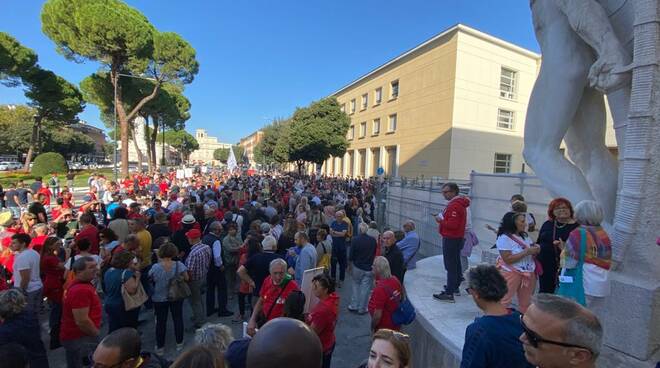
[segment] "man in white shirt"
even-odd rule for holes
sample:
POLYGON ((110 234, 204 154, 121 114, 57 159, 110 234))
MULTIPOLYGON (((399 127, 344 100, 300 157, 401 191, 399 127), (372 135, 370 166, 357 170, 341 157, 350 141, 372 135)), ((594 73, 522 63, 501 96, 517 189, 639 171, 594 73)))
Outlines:
POLYGON ((13 268, 14 272, 14 287, 20 290, 26 295, 27 305, 27 309, 37 313, 39 312, 42 298, 43 286, 40 276, 40 254, 28 247, 31 241, 30 235, 24 234, 16 234, 12 236, 11 248, 15 253, 13 268))

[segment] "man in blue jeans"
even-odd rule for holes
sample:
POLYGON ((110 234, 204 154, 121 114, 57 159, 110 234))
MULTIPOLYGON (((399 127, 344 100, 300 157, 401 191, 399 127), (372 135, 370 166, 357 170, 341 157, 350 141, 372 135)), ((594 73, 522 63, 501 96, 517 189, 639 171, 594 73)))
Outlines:
POLYGON ((348 225, 344 220, 345 215, 343 211, 337 211, 335 217, 335 221, 333 221, 330 227, 330 234, 332 238, 333 245, 332 248, 331 271, 331 277, 337 281, 337 287, 341 289, 341 285, 345 278, 345 273, 347 265, 346 236, 348 232, 348 225), (336 273, 337 264, 339 264, 339 280, 337 280, 336 273))
POLYGON ((349 253, 349 264, 348 269, 354 282, 352 287, 351 302, 348 307, 348 311, 364 314, 368 313, 367 308, 368 300, 373 282, 373 276, 372 267, 375 255, 377 244, 376 240, 372 237, 366 234, 369 227, 366 223, 360 223, 358 227, 359 235, 353 239, 349 253))

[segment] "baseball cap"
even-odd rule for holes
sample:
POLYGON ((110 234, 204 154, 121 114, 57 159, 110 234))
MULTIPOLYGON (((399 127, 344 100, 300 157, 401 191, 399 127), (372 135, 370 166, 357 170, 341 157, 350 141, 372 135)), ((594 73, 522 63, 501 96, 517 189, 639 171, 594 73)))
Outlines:
POLYGON ((201 238, 201 234, 200 230, 194 228, 185 233, 185 234, 187 238, 194 239, 201 238))

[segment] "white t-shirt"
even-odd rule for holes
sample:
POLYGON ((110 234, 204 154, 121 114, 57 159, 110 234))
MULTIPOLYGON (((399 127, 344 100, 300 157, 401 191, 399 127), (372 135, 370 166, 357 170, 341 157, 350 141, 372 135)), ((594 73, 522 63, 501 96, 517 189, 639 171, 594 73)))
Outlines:
POLYGON ((40 254, 31 249, 26 249, 16 255, 14 259, 13 269, 14 269, 14 287, 20 287, 22 281, 20 271, 30 269, 30 279, 26 291, 29 293, 41 289, 43 286, 40 276, 40 254))
MULTIPOLYGON (((523 252, 524 248, 518 242, 513 240, 507 235, 501 235, 497 238, 496 245, 498 251, 511 251, 513 255, 523 252)), ((511 265, 521 272, 533 272, 535 269, 535 264, 531 255, 523 258, 519 261, 511 265)), ((511 236, 524 243, 529 247, 532 243, 529 238, 524 239, 516 235, 511 235, 511 236)), ((507 264, 503 264, 503 268, 506 270, 511 271, 507 264)))
MULTIPOLYGON (((93 258, 96 263, 98 268, 100 269, 102 261, 101 257, 98 255, 89 255, 89 257, 93 258)), ((64 266, 66 270, 70 270, 71 264, 72 263, 70 259, 64 263, 64 266)), ((73 262, 84 256, 81 255, 75 255, 73 258, 73 262)))

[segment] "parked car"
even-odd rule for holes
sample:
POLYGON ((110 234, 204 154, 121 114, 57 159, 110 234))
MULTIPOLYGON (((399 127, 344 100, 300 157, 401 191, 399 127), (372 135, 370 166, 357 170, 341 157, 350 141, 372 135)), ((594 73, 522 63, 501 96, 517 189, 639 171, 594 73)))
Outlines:
POLYGON ((20 163, 11 161, 2 161, 4 162, 0 162, 0 171, 4 171, 17 170, 21 169, 24 166, 20 163))

